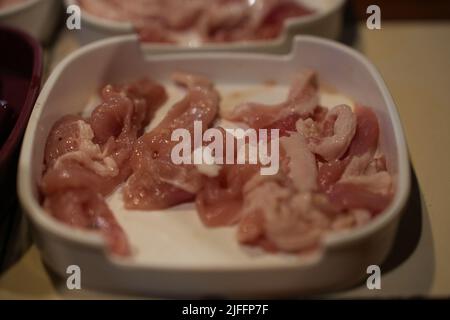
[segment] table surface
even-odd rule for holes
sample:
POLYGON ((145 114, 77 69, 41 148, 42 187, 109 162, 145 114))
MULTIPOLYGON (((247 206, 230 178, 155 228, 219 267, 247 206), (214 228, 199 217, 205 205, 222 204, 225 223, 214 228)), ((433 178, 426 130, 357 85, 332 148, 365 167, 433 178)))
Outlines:
MULTIPOLYGON (((403 257, 393 256, 382 270, 382 290, 369 290, 363 285, 344 292, 333 293, 329 297, 412 296, 441 297, 450 295, 450 203, 448 194, 450 186, 450 127, 448 123, 450 116, 450 22, 416 22, 384 22, 381 30, 369 30, 362 24, 357 27, 358 36, 354 46, 361 51, 377 66, 393 96, 399 110, 408 143, 413 170, 414 181, 410 204, 412 211, 419 211, 418 218, 410 217, 419 227, 415 240, 397 244, 404 252, 403 257)), ((0 277, 0 298, 20 299, 24 298, 43 299, 82 298, 116 298, 110 295, 84 291, 69 292, 62 289, 52 280, 41 262, 38 250, 33 245, 17 263, 0 277)), ((78 46, 68 33, 62 35, 52 53, 48 54, 49 70, 65 55, 78 46)), ((411 225, 404 224, 402 232, 412 234, 411 225)))

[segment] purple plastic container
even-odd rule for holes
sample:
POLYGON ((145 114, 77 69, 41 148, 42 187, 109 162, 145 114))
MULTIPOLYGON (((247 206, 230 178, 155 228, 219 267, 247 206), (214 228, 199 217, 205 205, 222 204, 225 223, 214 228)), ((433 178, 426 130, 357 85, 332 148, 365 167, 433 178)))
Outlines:
POLYGON ((33 107, 38 95, 42 79, 42 51, 38 42, 23 32, 4 26, 0 26, 0 42, 1 46, 0 53, 0 190, 1 194, 0 201, 0 270, 4 269, 13 259, 17 252, 17 247, 24 247, 23 238, 19 226, 22 219, 18 204, 16 193, 16 180, 18 155, 23 136, 33 107))

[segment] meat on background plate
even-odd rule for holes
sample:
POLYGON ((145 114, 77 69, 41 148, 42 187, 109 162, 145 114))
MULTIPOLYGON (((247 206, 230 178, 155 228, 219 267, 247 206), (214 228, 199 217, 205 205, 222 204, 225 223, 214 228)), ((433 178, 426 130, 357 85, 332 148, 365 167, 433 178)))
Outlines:
POLYGON ((108 207, 104 198, 129 177, 132 172, 129 161, 136 142, 155 112, 167 99, 165 88, 150 79, 142 79, 125 86, 106 85, 102 91, 102 102, 94 109, 90 118, 86 119, 76 115, 65 116, 55 123, 48 137, 45 152, 45 169, 41 182, 40 189, 45 198, 44 207, 58 220, 78 228, 98 230, 103 234, 113 252, 120 255, 127 255, 131 253, 127 238, 108 207))
POLYGON ((130 0, 126 1, 114 0, 77 0, 84 11, 96 16, 105 19, 121 22, 130 22, 140 35, 141 40, 148 42, 171 43, 180 43, 183 36, 192 37, 192 33, 201 42, 229 42, 272 39, 278 37, 282 31, 286 20, 290 18, 294 18, 312 14, 313 10, 305 7, 293 0, 257 0, 252 3, 246 0, 130 0))

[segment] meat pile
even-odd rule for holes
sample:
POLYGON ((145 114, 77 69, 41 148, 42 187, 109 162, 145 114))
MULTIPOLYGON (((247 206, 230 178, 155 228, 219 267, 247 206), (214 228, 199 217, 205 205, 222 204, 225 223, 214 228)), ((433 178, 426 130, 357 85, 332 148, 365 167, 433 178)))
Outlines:
POLYGON ((336 231, 350 229, 367 223, 387 207, 392 197, 392 180, 386 168, 386 161, 378 150, 379 127, 376 115, 368 107, 356 106, 354 112, 348 105, 338 105, 330 109, 319 106, 317 74, 310 71, 295 74, 286 101, 275 105, 266 105, 250 102, 240 104, 222 117, 239 125, 255 129, 279 129, 280 163, 278 173, 274 175, 260 175, 261 164, 222 164, 216 173, 207 175, 195 164, 175 164, 171 159, 171 151, 176 143, 170 139, 172 132, 182 127, 193 133, 195 121, 201 121, 203 130, 216 126, 219 117, 220 95, 210 80, 201 76, 182 73, 175 73, 172 79, 186 90, 185 97, 173 105, 167 114, 155 128, 144 134, 144 129, 157 109, 166 101, 167 96, 163 86, 146 78, 127 85, 118 86, 106 85, 102 91, 102 101, 88 119, 73 115, 65 116, 54 125, 48 137, 45 153, 45 169, 40 186, 44 199, 43 206, 58 220, 76 227, 97 230, 103 234, 115 254, 130 255, 130 247, 123 232, 103 199, 123 182, 123 199, 126 208, 144 210, 165 209, 182 203, 194 201, 200 218, 205 226, 214 227, 237 225, 237 240, 243 244, 257 246, 272 252, 277 251, 300 253, 316 248, 325 234, 336 231))
POLYGON ((166 91, 160 84, 148 79, 142 79, 125 86, 106 85, 101 92, 102 103, 93 110, 89 118, 73 115, 64 116, 53 125, 48 137, 45 150, 44 171, 40 185, 40 189, 44 198, 44 208, 60 221, 78 228, 97 230, 103 234, 113 252, 120 255, 130 255, 130 248, 126 236, 103 199, 133 173, 130 162, 137 139, 141 136, 145 127, 152 118, 154 113, 167 99, 166 91))
POLYGON ((296 0, 257 0, 253 1, 243 0, 132 0, 128 1, 114 0, 78 0, 82 8, 93 15, 106 19, 132 23, 138 31, 143 41, 149 42, 178 43, 181 35, 193 34, 203 42, 224 42, 271 39, 275 38, 282 32, 285 19, 312 14, 313 11, 300 5, 296 0))

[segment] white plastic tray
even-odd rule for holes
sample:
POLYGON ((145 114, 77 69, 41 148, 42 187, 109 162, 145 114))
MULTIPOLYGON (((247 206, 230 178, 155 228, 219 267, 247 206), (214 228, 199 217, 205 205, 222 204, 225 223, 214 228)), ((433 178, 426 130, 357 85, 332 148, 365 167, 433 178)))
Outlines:
MULTIPOLYGON (((68 265, 77 264, 82 268, 82 285, 87 287, 133 293, 181 296, 262 296, 301 293, 306 294, 345 287, 356 283, 364 277, 368 265, 381 264, 389 251, 395 235, 398 221, 409 191, 409 166, 405 141, 396 108, 378 72, 363 56, 349 48, 337 43, 312 37, 300 36, 295 39, 292 53, 284 56, 242 53, 214 53, 159 55, 144 55, 135 36, 123 36, 98 42, 78 50, 59 64, 48 80, 38 99, 27 129, 19 165, 19 195, 23 206, 32 222, 37 242, 44 260, 49 267, 64 277, 68 265), (118 192, 107 200, 129 237, 136 256, 130 259, 119 259, 108 254, 102 238, 95 234, 70 228, 56 221, 43 211, 38 202, 37 183, 40 179, 45 141, 53 123, 63 115, 82 111, 98 88, 106 82, 124 82, 146 74, 168 85, 171 72, 179 70, 201 73, 211 78, 225 94, 239 88, 258 93, 253 96, 274 101, 283 99, 292 72, 306 68, 317 70, 321 81, 356 101, 372 107, 379 118, 381 132, 380 148, 387 158, 388 169, 394 178, 395 196, 387 210, 366 226, 343 234, 325 237, 321 250, 308 257, 264 253, 239 246, 234 238, 233 228, 209 229, 202 226, 191 204, 183 205, 164 212, 124 211, 118 192), (254 91, 265 80, 275 81, 280 85, 277 89, 254 91)), ((344 98, 326 94, 326 101, 344 98)), ((170 89, 174 94, 172 99, 181 94, 170 89)))

